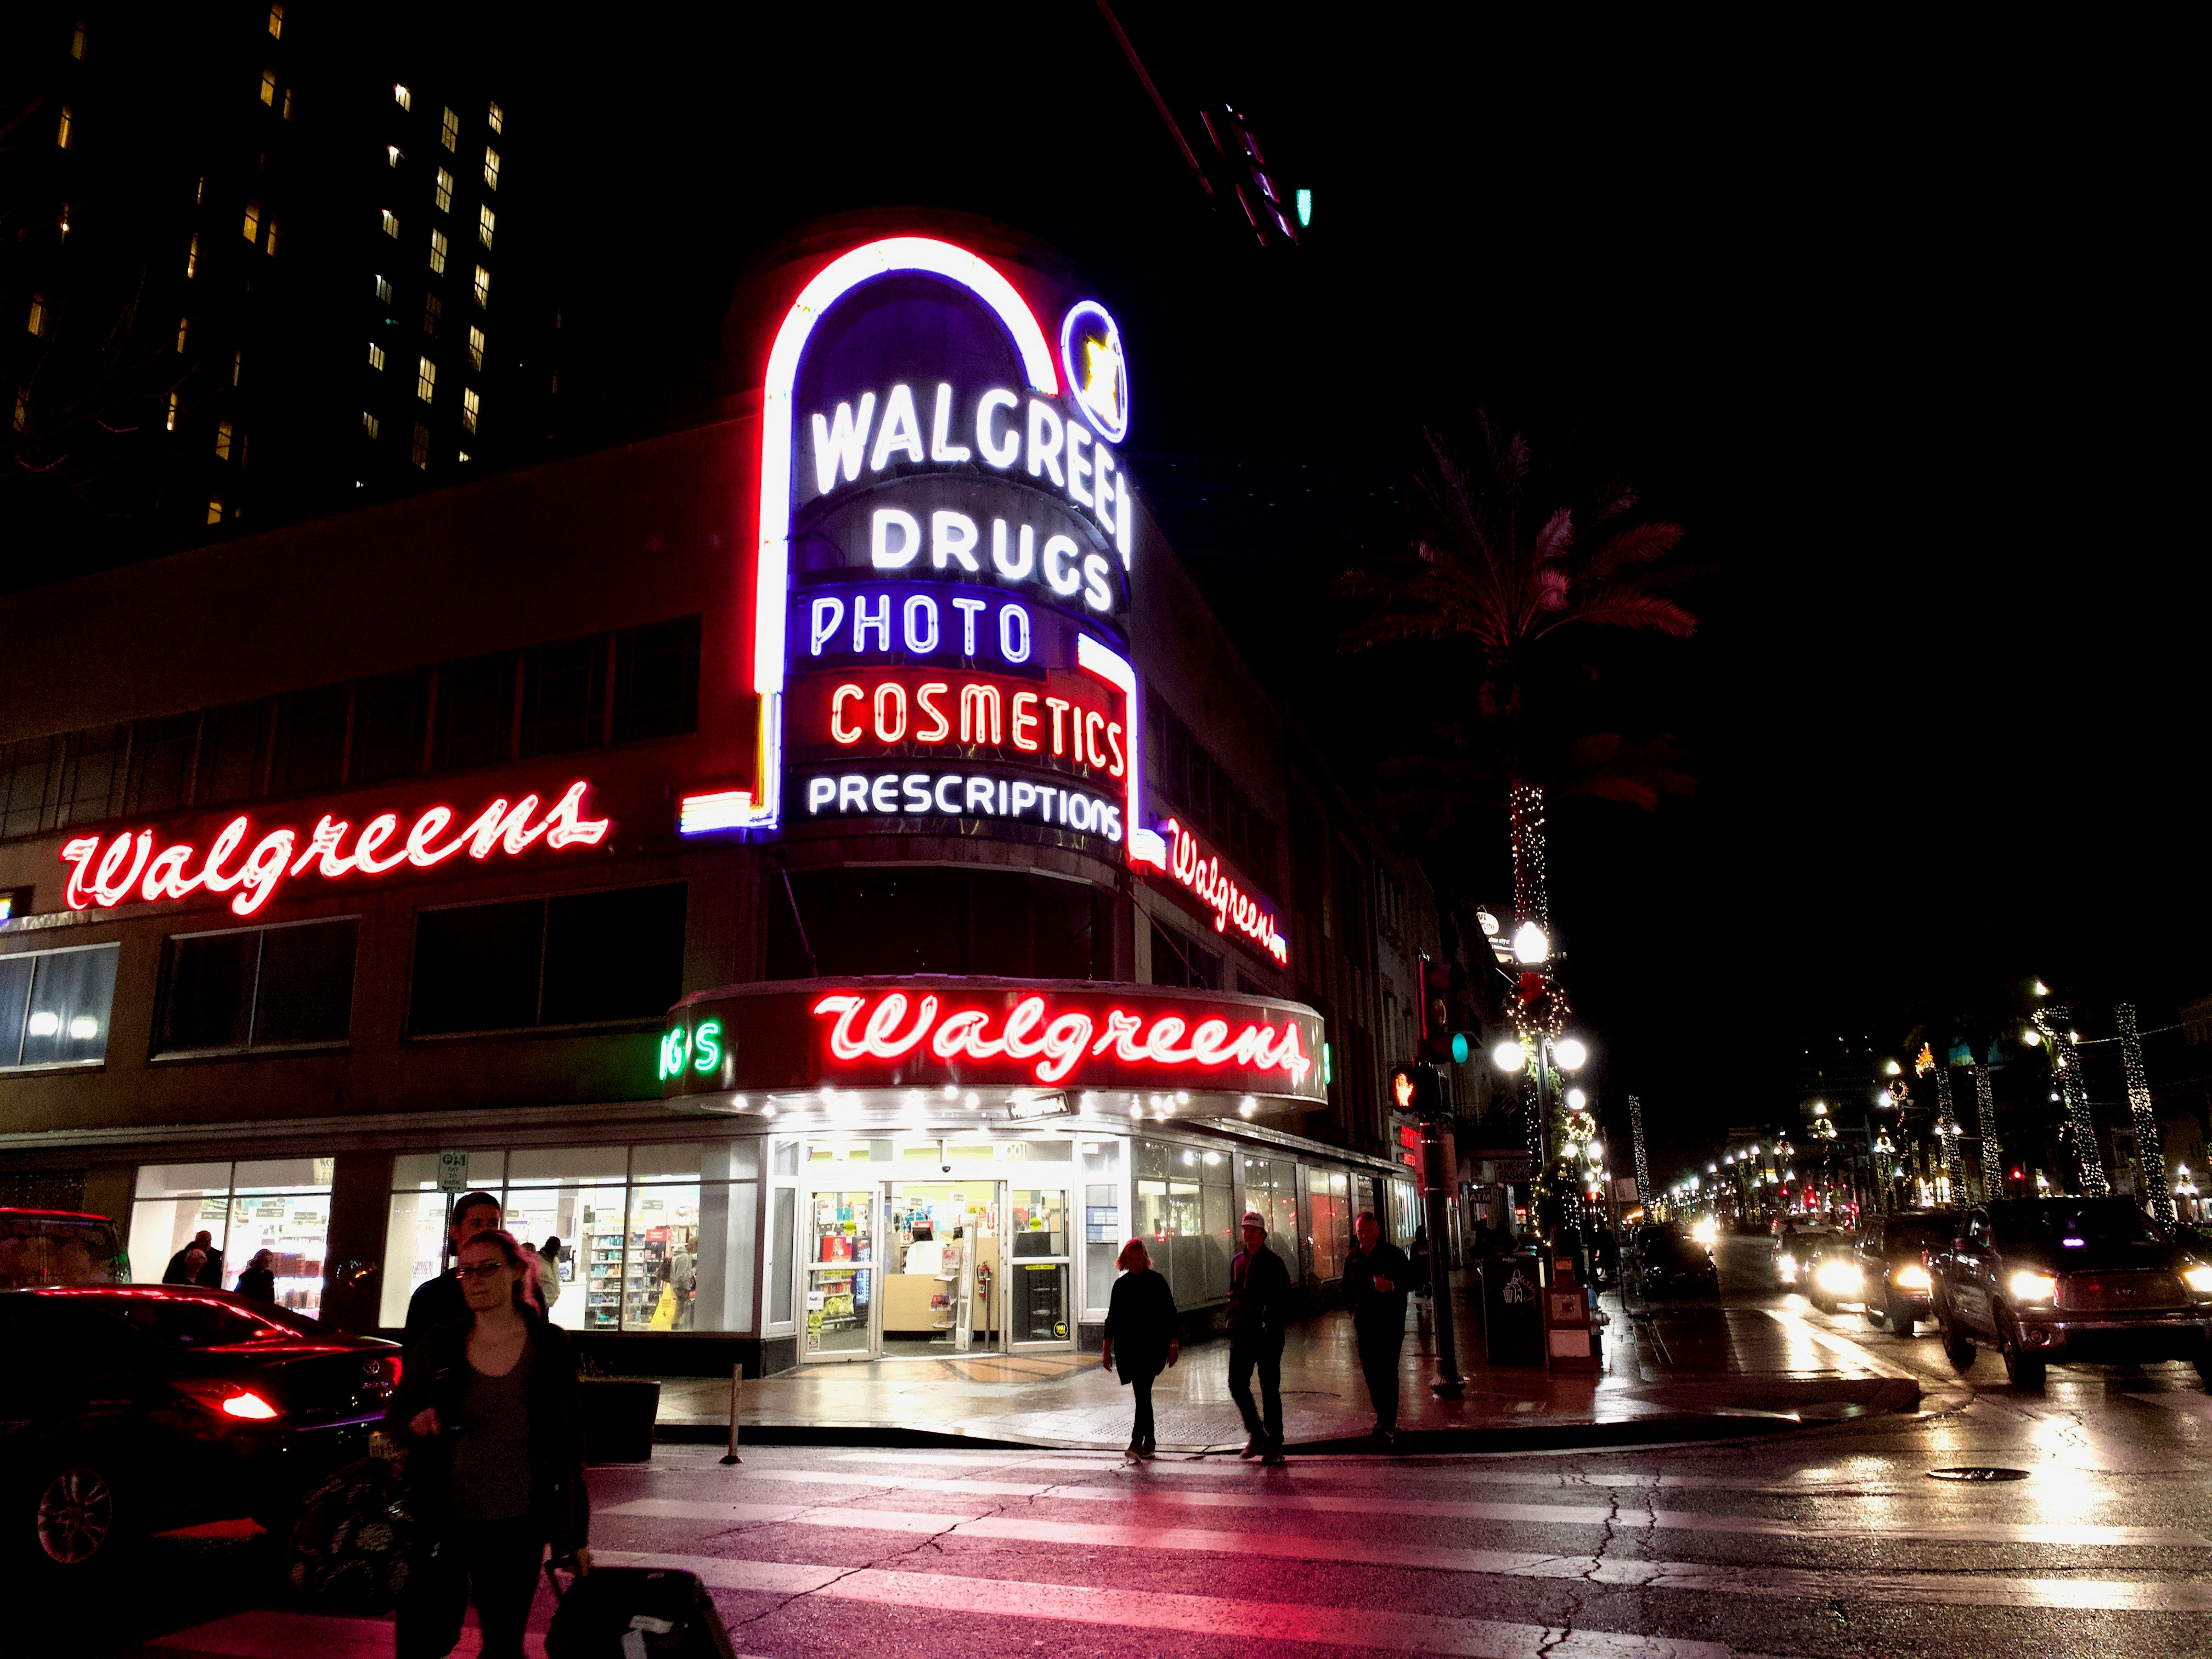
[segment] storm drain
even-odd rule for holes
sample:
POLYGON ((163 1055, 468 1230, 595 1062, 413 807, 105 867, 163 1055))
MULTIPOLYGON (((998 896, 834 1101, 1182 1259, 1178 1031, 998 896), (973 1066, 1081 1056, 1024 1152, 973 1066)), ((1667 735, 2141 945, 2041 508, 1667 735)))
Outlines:
POLYGON ((1973 1466, 1942 1468, 1928 1471, 1929 1477, 1939 1480, 1959 1482, 2002 1482, 2027 1480, 2030 1472, 2021 1469, 1999 1467, 1973 1466))

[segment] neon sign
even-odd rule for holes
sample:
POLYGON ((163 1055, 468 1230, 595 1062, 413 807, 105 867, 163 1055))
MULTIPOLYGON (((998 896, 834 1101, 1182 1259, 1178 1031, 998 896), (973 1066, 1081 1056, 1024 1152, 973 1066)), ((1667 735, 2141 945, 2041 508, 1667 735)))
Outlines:
POLYGON ((1255 941, 1280 964, 1287 963, 1287 942, 1277 927, 1272 909, 1261 896, 1244 890, 1223 869, 1218 856, 1209 858, 1192 831, 1170 817, 1163 827, 1171 844, 1167 872, 1214 912, 1216 930, 1225 933, 1231 927, 1255 941))
POLYGON ((293 827, 270 829, 240 855, 253 826, 244 814, 229 821, 204 849, 190 842, 176 842, 154 853, 155 830, 123 830, 105 843, 96 836, 79 836, 64 844, 58 856, 73 868, 64 894, 71 909, 112 908, 126 902, 181 899, 198 890, 231 894, 230 908, 240 917, 256 914, 284 879, 312 874, 332 880, 353 874, 381 875, 400 866, 431 869, 462 854, 480 863, 497 853, 517 856, 541 840, 548 848, 599 845, 611 827, 610 820, 583 817, 587 781, 577 781, 540 817, 538 796, 494 799, 472 819, 456 829, 456 811, 441 804, 421 811, 401 837, 399 814, 389 811, 372 815, 355 830, 349 821, 324 814, 307 836, 293 827))
POLYGON ((810 679, 793 697, 793 744, 806 749, 897 744, 1007 746, 1023 755, 1046 756, 1119 780, 1126 774, 1125 731, 1102 685, 1076 675, 1049 678, 1042 684, 994 675, 934 675, 928 670, 896 669, 810 679))
POLYGON ((659 1078, 664 1083, 672 1077, 683 1074, 687 1064, 701 1076, 713 1074, 721 1065, 723 1050, 720 1040, 722 1028, 720 1021, 710 1019, 700 1023, 695 1030, 679 1026, 665 1034, 659 1043, 659 1078))
POLYGON ((1121 842, 1125 830, 1120 805, 1080 789, 978 774, 944 773, 851 772, 802 775, 808 818, 845 816, 1023 819, 1104 836, 1109 842, 1121 842))
POLYGON ((1061 364, 1076 402, 1108 441, 1119 443, 1126 434, 1128 416, 1127 365, 1115 321, 1101 304, 1085 300, 1071 307, 1063 320, 1061 332, 1061 364))

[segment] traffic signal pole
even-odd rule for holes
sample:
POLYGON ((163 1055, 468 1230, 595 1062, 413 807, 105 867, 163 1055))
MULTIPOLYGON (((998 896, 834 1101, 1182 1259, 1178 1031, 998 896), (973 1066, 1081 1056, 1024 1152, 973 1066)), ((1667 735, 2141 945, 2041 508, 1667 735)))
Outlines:
POLYGON ((1457 1364, 1454 1311, 1450 1297, 1449 1254, 1443 1243, 1447 1213, 1443 1165, 1444 1148, 1440 1126, 1432 1119, 1425 1119, 1421 1124, 1424 1200, 1429 1237, 1433 1334, 1437 1349, 1437 1376, 1431 1385, 1433 1393, 1441 1398, 1457 1399, 1463 1396, 1464 1382, 1457 1364))

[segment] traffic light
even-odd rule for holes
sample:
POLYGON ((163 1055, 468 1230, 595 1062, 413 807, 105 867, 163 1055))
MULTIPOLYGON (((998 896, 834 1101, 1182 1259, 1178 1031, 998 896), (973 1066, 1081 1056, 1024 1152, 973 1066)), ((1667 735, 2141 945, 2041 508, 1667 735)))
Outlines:
POLYGON ((1397 1066, 1391 1074, 1390 1084, 1393 1104, 1397 1110, 1425 1121, 1442 1115, 1440 1080, 1432 1066, 1418 1060, 1397 1066))
POLYGON ((1419 1036, 1419 1055, 1421 1060, 1437 1066, 1447 1062, 1463 1065, 1480 1047, 1478 1037, 1471 1029, 1473 1020, 1455 1020, 1455 1002, 1463 1002, 1464 979, 1457 988, 1453 982, 1457 972, 1450 963, 1424 960, 1421 964, 1422 981, 1421 1025, 1419 1036))
POLYGON ((1223 172, 1256 239, 1263 247, 1276 240, 1295 245, 1300 241, 1300 228, 1310 220, 1310 192, 1299 191, 1296 208, 1287 206, 1285 196, 1245 116, 1226 105, 1218 111, 1201 111, 1201 120, 1220 160, 1223 172))

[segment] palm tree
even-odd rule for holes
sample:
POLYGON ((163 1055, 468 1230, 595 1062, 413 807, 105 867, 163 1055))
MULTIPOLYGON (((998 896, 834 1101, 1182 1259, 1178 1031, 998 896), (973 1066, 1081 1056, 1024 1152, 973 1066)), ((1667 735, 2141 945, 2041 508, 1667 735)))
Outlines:
POLYGON ((1406 553, 1381 568, 1347 570, 1335 584, 1340 598, 1374 601, 1372 611, 1341 635, 1338 648, 1348 653, 1424 641, 1473 650, 1480 660, 1473 724, 1450 721, 1433 727, 1443 751, 1386 763, 1385 771, 1408 781, 1396 805, 1426 808, 1437 828, 1478 802, 1494 803, 1501 788, 1510 815, 1516 913, 1549 926, 1543 830, 1547 802, 1565 794, 1614 799, 1652 810, 1662 794, 1688 792, 1680 750, 1665 738, 1628 739, 1615 732, 1563 734, 1559 682, 1572 667, 1561 647, 1588 630, 1615 628, 1687 638, 1696 617, 1664 592, 1690 573, 1653 568, 1676 548, 1685 532, 1677 523, 1632 520, 1637 495, 1625 482, 1607 484, 1578 522, 1571 507, 1544 507, 1529 499, 1533 458, 1522 435, 1506 432, 1482 414, 1473 465, 1441 434, 1425 431, 1428 453, 1413 476, 1414 532, 1406 553))

